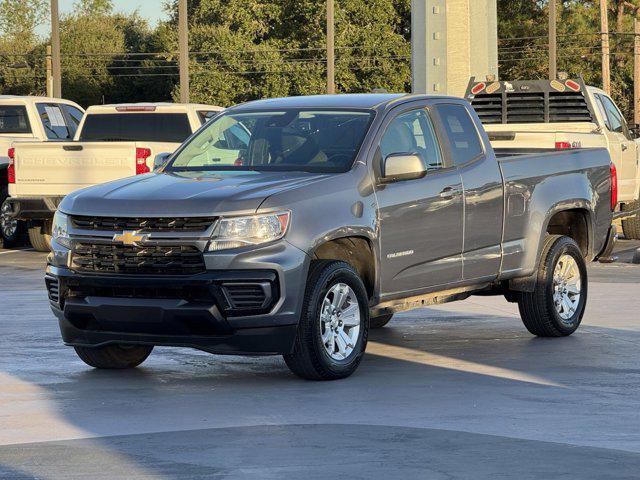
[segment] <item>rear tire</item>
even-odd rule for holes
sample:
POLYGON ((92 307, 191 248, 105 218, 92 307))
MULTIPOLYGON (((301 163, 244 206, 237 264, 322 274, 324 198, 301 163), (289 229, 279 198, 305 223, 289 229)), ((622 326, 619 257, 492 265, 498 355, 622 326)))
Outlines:
POLYGON ((7 248, 15 246, 18 242, 21 232, 22 222, 16 220, 9 215, 11 208, 8 204, 4 204, 4 201, 7 197, 6 187, 2 187, 0 190, 0 238, 2 241, 0 246, 7 248))
POLYGON ((364 284, 353 267, 342 261, 321 260, 312 261, 307 281, 301 316, 293 352, 284 356, 284 360, 293 373, 304 379, 315 380, 333 380, 348 377, 356 370, 361 361, 365 351, 368 337, 369 316, 368 298, 364 284))
MULTIPOLYGON (((640 213, 622 220, 622 227, 625 238, 632 240, 640 240, 640 213)), ((640 201, 634 201, 624 206, 623 210, 635 210, 640 208, 640 201)))
POLYGON ((89 347, 74 347, 79 358, 89 366, 100 369, 125 369, 134 368, 144 362, 153 350, 153 346, 139 345, 109 345, 95 348, 89 347))
POLYGON ((585 309, 588 285, 586 264, 581 251, 575 241, 568 237, 557 235, 549 235, 545 240, 538 268, 538 274, 536 286, 534 292, 522 292, 519 296, 518 302, 520 314, 523 322, 529 332, 539 337, 558 337, 571 335, 580 325, 585 309))
POLYGON ((34 226, 29 228, 28 233, 29 239, 31 244, 34 249, 40 252, 49 252, 51 248, 51 241, 52 221, 47 219, 42 226, 34 226))
POLYGON ((377 329, 385 327, 391 320, 393 318, 394 314, 384 314, 386 315, 382 315, 375 317, 370 318, 370 329, 377 329))

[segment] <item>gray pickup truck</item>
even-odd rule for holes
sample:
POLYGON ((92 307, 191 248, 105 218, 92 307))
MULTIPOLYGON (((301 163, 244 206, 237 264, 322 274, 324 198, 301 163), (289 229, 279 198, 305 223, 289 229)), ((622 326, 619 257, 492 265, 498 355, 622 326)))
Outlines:
POLYGON ((160 158, 155 172, 91 187, 66 196, 54 218, 52 248, 45 276, 51 307, 58 318, 64 342, 72 346, 83 361, 96 368, 131 368, 143 363, 155 345, 192 347, 216 354, 281 354, 293 372, 308 379, 337 379, 354 373, 365 351, 369 329, 383 327, 395 312, 482 295, 502 295, 519 306, 524 325, 533 335, 555 337, 573 334, 583 318, 587 294, 587 262, 604 255, 616 236, 611 224, 616 198, 615 174, 606 149, 591 149, 497 158, 479 119, 467 101, 447 97, 365 94, 274 99, 251 102, 227 110, 208 122, 167 159, 160 158))

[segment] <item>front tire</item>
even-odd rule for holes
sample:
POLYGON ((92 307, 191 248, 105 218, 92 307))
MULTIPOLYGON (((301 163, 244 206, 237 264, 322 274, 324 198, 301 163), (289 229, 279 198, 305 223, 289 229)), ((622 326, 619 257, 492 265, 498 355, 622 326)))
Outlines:
POLYGON ((74 347, 79 358, 89 366, 100 369, 127 369, 134 368, 144 362, 153 350, 153 346, 141 345, 108 345, 101 347, 74 347))
POLYGON ((51 241, 52 221, 49 220, 44 222, 42 226, 38 225, 29 228, 28 233, 29 239, 32 246, 36 251, 43 252, 49 252, 51 248, 51 241))
MULTIPOLYGON (((640 213, 622 220, 622 227, 624 235, 626 239, 635 240, 640 240, 640 213)), ((624 210, 635 210, 640 208, 640 201, 637 200, 624 206, 624 210)))
POLYGON ((321 260, 311 263, 297 336, 292 353, 284 355, 284 359, 291 371, 300 377, 311 380, 333 380, 348 377, 358 368, 365 351, 368 337, 369 319, 368 297, 363 283, 354 268, 345 262, 321 260))
POLYGON ((545 239, 538 269, 537 283, 534 292, 522 292, 518 298, 519 311, 524 324, 531 334, 542 337, 558 337, 571 335, 580 325, 585 309, 588 288, 586 264, 583 255, 575 241, 568 237, 557 235, 550 235, 545 239))

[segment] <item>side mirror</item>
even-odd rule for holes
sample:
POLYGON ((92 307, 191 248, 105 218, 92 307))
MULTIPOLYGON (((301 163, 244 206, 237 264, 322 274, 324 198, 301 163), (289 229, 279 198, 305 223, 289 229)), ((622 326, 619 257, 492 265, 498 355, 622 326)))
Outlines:
POLYGON ((154 159, 153 166, 153 170, 154 172, 159 170, 166 165, 171 155, 172 154, 168 152, 164 152, 156 155, 154 159))
POLYGON ((427 168, 423 159, 419 154, 409 154, 403 153, 401 154, 392 154, 383 159, 381 171, 382 181, 385 183, 390 183, 400 181, 416 179, 422 178, 427 172, 427 168))
POLYGON ((629 129, 632 137, 634 138, 632 139, 636 139, 640 138, 640 124, 635 124, 629 129))

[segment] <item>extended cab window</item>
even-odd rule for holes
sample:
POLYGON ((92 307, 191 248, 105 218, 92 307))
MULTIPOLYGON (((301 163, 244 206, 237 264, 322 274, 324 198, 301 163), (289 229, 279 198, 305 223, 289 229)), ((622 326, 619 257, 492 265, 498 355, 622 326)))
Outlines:
POLYGON ((191 127, 186 113, 96 113, 87 115, 82 129, 80 133, 79 141, 137 141, 181 143, 191 135, 191 127))
POLYGON ((68 140, 73 138, 75 131, 68 126, 63 113, 59 105, 55 104, 40 103, 36 105, 43 126, 48 139, 53 140, 68 140))
POLYGON ((26 107, 19 105, 0 105, 0 134, 27 134, 31 133, 31 129, 28 118, 26 107))
POLYGON ((419 154, 423 159, 428 169, 442 168, 443 164, 441 152, 432 123, 426 111, 421 109, 401 114, 390 123, 380 142, 380 152, 383 158, 393 154, 419 154))
POLYGON ((460 105, 448 104, 443 104, 435 106, 440 117, 450 143, 452 158, 455 165, 462 165, 480 156, 484 153, 483 147, 476 127, 466 108, 460 105))

